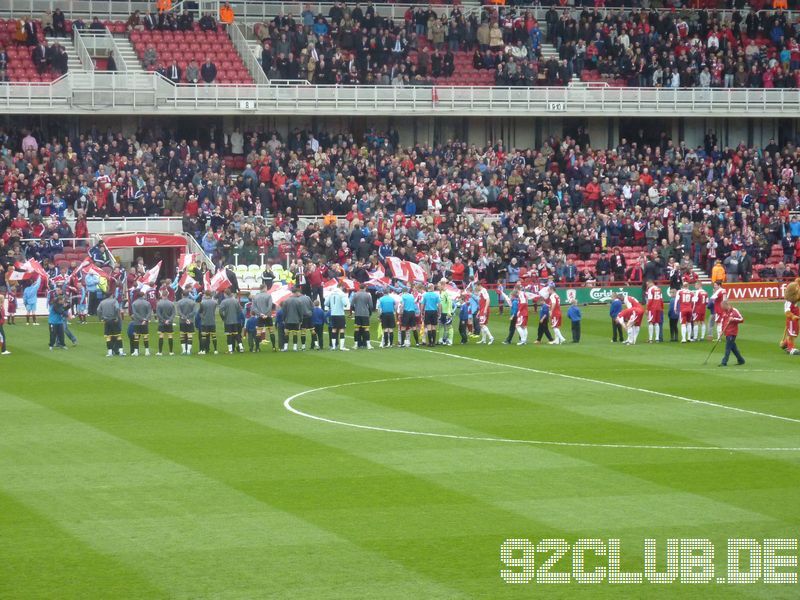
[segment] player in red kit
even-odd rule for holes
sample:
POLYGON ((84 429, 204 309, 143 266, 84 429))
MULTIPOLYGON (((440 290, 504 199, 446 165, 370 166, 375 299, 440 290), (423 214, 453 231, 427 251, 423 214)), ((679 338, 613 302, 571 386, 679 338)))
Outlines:
POLYGON ((726 289, 723 288, 721 282, 714 282, 713 287, 713 291, 711 297, 711 301, 713 302, 714 312, 714 318, 716 326, 717 340, 721 339, 722 335, 722 303, 727 300, 728 293, 726 289))
POLYGON ((648 329, 648 343, 652 343, 663 339, 663 333, 662 328, 664 303, 661 288, 656 285, 651 281, 647 282, 646 302, 648 329))
POLYGON ((678 311, 680 315, 681 331, 681 343, 687 343, 687 336, 691 342, 691 329, 694 306, 694 295, 693 291, 689 289, 688 283, 684 282, 681 289, 677 291, 678 301, 678 311))
POLYGON ((560 331, 560 329, 562 322, 562 315, 560 299, 557 294, 555 288, 555 283, 549 283, 550 292, 548 300, 550 311, 550 318, 551 326, 553 329, 554 340, 549 344, 561 344, 566 342, 566 339, 560 331))
POLYGON ((480 328, 480 332, 481 340, 476 343, 490 345, 494 342, 494 338, 489 328, 490 304, 490 299, 488 291, 478 283, 475 287, 475 294, 477 295, 478 307, 477 317, 480 328))
POLYGON ((633 345, 636 343, 641 325, 644 317, 645 309, 638 300, 629 295, 625 300, 625 304, 626 308, 621 311, 618 317, 618 321, 622 326, 626 328, 627 338, 623 344, 633 345))
POLYGON ((16 293, 17 293, 15 285, 10 285, 8 290, 7 303, 7 309, 6 318, 9 325, 15 325, 15 314, 16 316, 18 302, 16 293))
POLYGON ((706 333, 706 313, 709 296, 699 281, 695 284, 694 299, 694 305, 692 319, 692 341, 701 341, 705 339, 706 333))
POLYGON ((10 351, 7 350, 5 332, 3 327, 5 323, 6 318, 5 307, 5 297, 0 293, 0 355, 9 355, 10 351))
POLYGON ((789 301, 785 301, 784 308, 786 319, 786 324, 784 338, 781 343, 781 347, 789 354, 794 355, 800 352, 795 345, 796 338, 800 329, 800 310, 795 303, 789 301))
POLYGON ((517 345, 527 345, 529 311, 527 293, 523 290, 519 288, 517 292, 518 304, 516 323, 516 329, 520 339, 517 345))

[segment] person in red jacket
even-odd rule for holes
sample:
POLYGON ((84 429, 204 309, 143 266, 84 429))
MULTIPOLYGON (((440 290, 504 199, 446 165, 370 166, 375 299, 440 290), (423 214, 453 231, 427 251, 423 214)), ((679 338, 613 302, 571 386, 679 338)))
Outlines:
POLYGON ((726 339, 725 354, 719 366, 726 367, 731 353, 737 358, 737 365, 744 365, 745 361, 738 349, 736 342, 739 325, 745 321, 740 312, 735 308, 731 307, 728 301, 722 301, 722 329, 726 339))
POLYGON ((6 343, 6 339, 4 330, 3 326, 5 322, 5 312, 4 305, 5 297, 0 293, 0 355, 9 355, 10 353, 7 349, 6 343))

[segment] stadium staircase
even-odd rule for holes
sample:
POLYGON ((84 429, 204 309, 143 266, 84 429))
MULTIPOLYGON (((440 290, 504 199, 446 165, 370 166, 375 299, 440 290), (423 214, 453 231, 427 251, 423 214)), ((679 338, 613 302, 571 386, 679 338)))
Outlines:
POLYGON ((113 36, 116 52, 127 67, 127 70, 136 70, 134 71, 144 70, 144 68, 136 53, 136 52, 127 35, 123 34, 118 34, 113 36))
POLYGON ((46 37, 46 41, 50 45, 57 43, 63 46, 68 56, 68 70, 72 73, 76 73, 87 72, 79 57, 71 37, 46 37))

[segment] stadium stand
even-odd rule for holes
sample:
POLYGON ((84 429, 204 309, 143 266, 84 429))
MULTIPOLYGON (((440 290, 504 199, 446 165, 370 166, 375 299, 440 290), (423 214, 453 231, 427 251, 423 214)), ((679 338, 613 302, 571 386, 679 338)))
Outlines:
POLYGON ((145 66, 149 70, 166 69, 174 60, 182 72, 180 83, 186 83, 185 74, 187 65, 193 60, 202 65, 208 56, 217 67, 218 72, 216 83, 252 84, 253 80, 231 42, 226 32, 222 30, 212 31, 202 31, 196 23, 192 31, 176 31, 148 30, 131 32, 130 38, 140 60, 144 60, 145 52, 150 48, 156 51, 157 64, 145 66))
MULTIPOLYGON (((639 282, 646 276, 668 279, 676 272, 689 273, 695 265, 709 273, 718 259, 733 270, 731 276, 757 279, 780 266, 792 273, 797 263, 800 223, 792 212, 798 208, 798 152, 793 145, 720 148, 712 134, 696 149, 664 139, 660 147, 622 139, 616 148, 592 150, 587 137, 550 139, 539 149, 506 148, 500 140, 482 148, 455 143, 401 147, 394 131, 368 132, 364 139, 296 130, 285 140, 276 132, 246 132, 242 136, 244 168, 240 173, 229 169, 232 157, 211 152, 208 144, 146 132, 127 138, 120 133, 60 140, 35 132, 11 131, 1 137, 6 159, 0 168, 6 195, 0 235, 5 252, 55 261, 68 260, 60 246, 51 244, 53 232, 64 238, 85 230, 85 218, 181 215, 185 232, 193 236, 216 264, 229 264, 236 253, 243 264, 255 264, 260 253, 278 261, 319 254, 347 271, 382 249, 430 267, 443 256, 461 257, 466 266, 490 283, 497 282, 513 257, 525 275, 552 276, 569 284, 621 281, 639 282), (748 262, 725 263, 733 251, 747 250, 748 262), (27 161, 35 161, 43 168, 27 178, 27 161), (23 237, 42 241, 19 246, 23 237), (68 178, 55 178, 52 173, 72 173, 68 178)), ((229 153, 237 142, 231 134, 216 146, 229 153)))

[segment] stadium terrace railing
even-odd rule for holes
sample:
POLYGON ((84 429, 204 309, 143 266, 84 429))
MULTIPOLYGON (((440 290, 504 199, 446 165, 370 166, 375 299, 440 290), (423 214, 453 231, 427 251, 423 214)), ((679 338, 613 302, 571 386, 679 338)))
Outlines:
POLYGON ((89 233, 93 235, 110 234, 124 232, 155 233, 183 233, 183 226, 182 217, 165 217, 153 217, 87 218, 87 226, 89 233))
MULTIPOLYGON (((235 11, 237 19, 248 22, 271 20, 277 16, 299 16, 307 6, 316 14, 327 16, 334 2, 292 2, 253 0, 238 0, 231 3, 235 11)), ((449 4, 442 4, 374 3, 373 7, 377 16, 398 20, 403 20, 405 14, 409 8, 428 8, 440 15, 449 15, 455 8, 464 12, 481 9, 480 2, 473 0, 467 0, 459 5, 449 4)), ((353 1, 344 3, 352 9, 358 2, 353 1)), ((366 5, 361 2, 361 9, 365 9, 366 5)))
MULTIPOLYGON (((59 7, 68 19, 80 18, 92 18, 96 16, 102 19, 125 21, 134 12, 138 10, 142 14, 156 10, 155 2, 139 0, 3 0, 0 4, 0 16, 17 18, 25 16, 41 17, 47 10, 52 11, 59 7)), ((212 12, 215 16, 218 12, 219 0, 195 0, 200 12, 212 12)))
MULTIPOLYGON (((88 247, 92 242, 92 238, 59 238, 62 243, 63 243, 65 248, 69 247, 73 248, 84 247, 88 247)), ((26 243, 41 242, 43 238, 22 238, 19 242, 26 243)))
POLYGON ((662 89, 652 88, 621 88, 588 85, 564 87, 430 87, 274 85, 176 85, 158 74, 140 71, 118 72, 93 71, 85 73, 70 73, 52 83, 22 83, 0 84, 0 108, 12 113, 73 111, 100 114, 121 114, 132 111, 163 114, 187 112, 237 114, 251 113, 324 115, 331 114, 527 116, 654 116, 700 117, 717 115, 731 117, 784 117, 800 113, 800 89, 739 89, 717 88, 662 89))
MULTIPOLYGON (((0 16, 5 18, 27 16, 38 17, 58 7, 70 18, 90 18, 97 16, 102 19, 125 21, 136 9, 143 14, 155 8, 155 3, 141 0, 4 0, 0 5, 0 16)), ((408 8, 427 7, 440 14, 449 14, 455 7, 466 13, 477 11, 525 12, 529 10, 537 20, 544 24, 546 14, 550 7, 537 5, 507 6, 483 6, 476 0, 464 0, 459 5, 447 4, 397 4, 382 2, 374 4, 377 15, 402 20, 408 8)), ((236 0, 231 3, 238 21, 270 20, 279 15, 299 16, 307 4, 315 14, 327 14, 334 2, 288 2, 268 0, 236 0)), ((218 14, 219 0, 195 0, 200 13, 218 14)), ((554 6, 557 12, 577 16, 584 10, 592 11, 595 7, 554 6)), ((656 12, 669 12, 674 15, 690 15, 698 9, 684 8, 675 10, 660 8, 656 12)), ((724 20, 730 20, 733 11, 726 8, 713 8, 708 10, 717 14, 724 20)), ((598 12, 602 15, 632 9, 621 9, 614 7, 597 7, 598 12)), ((791 20, 796 20, 800 11, 784 11, 791 20)), ((174 4, 174 10, 181 10, 183 2, 174 4)), ((771 14, 775 10, 765 9, 759 13, 771 14)), ((749 10, 745 6, 740 12, 745 16, 749 10)), ((352 7, 357 3, 352 1, 345 4, 352 7)))

